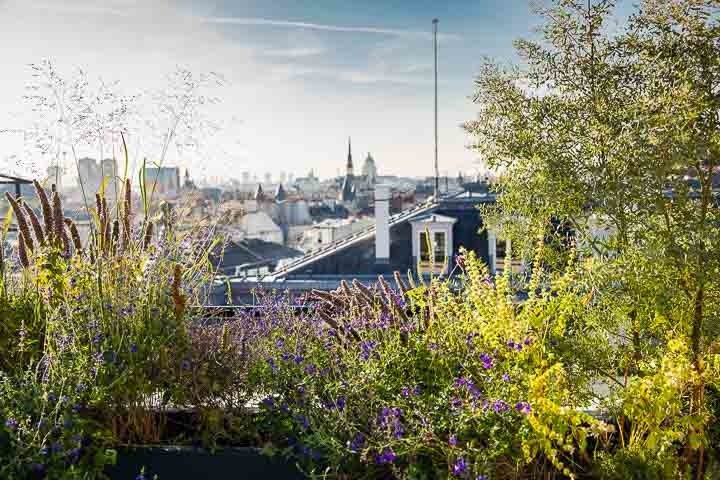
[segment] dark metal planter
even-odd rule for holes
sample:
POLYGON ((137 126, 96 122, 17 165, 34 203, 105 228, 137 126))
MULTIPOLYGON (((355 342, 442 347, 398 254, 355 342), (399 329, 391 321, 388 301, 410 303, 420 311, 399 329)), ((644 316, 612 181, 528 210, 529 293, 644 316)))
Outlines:
POLYGON ((133 480, 145 468, 145 478, 151 480, 156 474, 159 480, 171 480, 228 479, 239 480, 248 479, 283 480, 300 480, 305 478, 293 464, 278 457, 271 457, 264 455, 257 448, 229 448, 212 452, 201 449, 178 447, 140 447, 118 450, 117 465, 108 467, 106 471, 111 480, 133 480))

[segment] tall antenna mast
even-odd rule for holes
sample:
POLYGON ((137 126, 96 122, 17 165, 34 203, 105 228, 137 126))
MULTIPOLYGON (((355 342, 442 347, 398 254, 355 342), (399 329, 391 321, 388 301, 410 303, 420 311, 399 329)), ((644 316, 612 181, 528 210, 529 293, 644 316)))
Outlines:
POLYGON ((438 113, 437 90, 437 39, 438 19, 436 18, 432 20, 433 28, 434 61, 434 138, 435 142, 434 155, 435 183, 434 188, 434 196, 436 200, 439 198, 439 178, 438 155, 438 113))

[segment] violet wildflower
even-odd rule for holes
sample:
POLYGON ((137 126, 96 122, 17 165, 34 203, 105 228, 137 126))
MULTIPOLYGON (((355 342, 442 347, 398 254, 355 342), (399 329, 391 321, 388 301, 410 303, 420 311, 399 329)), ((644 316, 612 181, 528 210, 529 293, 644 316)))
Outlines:
POLYGON ((461 405, 462 407, 462 402, 459 398, 455 397, 454 397, 451 402, 452 407, 457 408, 459 408, 461 405))
POLYGON ((401 395, 402 397, 407 398, 411 396, 411 391, 409 387, 403 387, 401 391, 401 395))
POLYGON ((310 421, 304 416, 303 415, 299 415, 295 418, 300 424, 304 430, 308 429, 310 425, 310 421))
POLYGON ((507 402, 501 401, 503 400, 498 400, 494 402, 493 408, 496 413, 500 413, 507 412, 510 408, 507 402))
POLYGON ((429 349, 432 350, 437 350, 438 348, 438 344, 436 343, 432 343, 429 345, 429 349))
POLYGON ((526 337, 524 341, 524 344, 527 346, 531 345, 532 341, 533 340, 529 337, 526 337))
POLYGON ((457 444, 457 438, 455 435, 451 435, 448 441, 449 445, 454 446, 458 445, 457 444))
POLYGON ((8 418, 10 419, 6 420, 5 425, 8 429, 12 430, 16 430, 18 428, 19 424, 17 420, 13 418, 8 418))
POLYGON ((517 343, 515 347, 515 348, 518 352, 522 351, 523 348, 521 343, 517 343))
POLYGON ((464 458, 460 457, 455 462, 452 467, 452 474, 458 476, 462 475, 467 471, 468 465, 464 458))
POLYGON ((510 382, 511 380, 510 376, 506 373, 502 375, 502 380, 506 382, 510 382))
POLYGON ((183 360, 181 364, 181 369, 184 370, 189 370, 191 365, 190 366, 190 362, 187 360, 183 360))
POLYGON ((344 410, 346 402, 345 398, 341 396, 342 397, 338 397, 335 403, 336 406, 338 411, 342 412, 344 410))
POLYGON ((297 364, 299 364, 303 362, 304 361, 304 357, 299 355, 296 355, 294 358, 294 362, 297 364))
POLYGON ((272 358, 268 358, 266 361, 273 371, 277 370, 278 368, 273 359, 272 358))
POLYGON ((137 353, 138 349, 137 344, 133 343, 132 343, 130 347, 131 354, 132 353, 137 353))
POLYGON ((532 410, 532 409, 529 403, 527 402, 519 402, 515 407, 517 411, 525 415, 531 414, 532 410))
POLYGON ((377 464, 381 464, 380 465, 388 463, 392 463, 396 460, 396 456, 392 448, 389 447, 383 450, 382 454, 376 456, 375 460, 377 464))
POLYGON ((357 433, 349 444, 350 450, 353 452, 357 453, 357 451, 361 449, 365 442, 365 438, 363 434, 361 433, 357 433))
POLYGON ((284 340, 282 339, 278 339, 275 344, 277 348, 282 348, 284 345, 284 340))
POLYGON ((475 480, 489 480, 487 476, 481 474, 477 476, 475 480))
POLYGON ((509 341, 507 344, 508 347, 512 349, 513 348, 515 348, 515 342, 513 341, 509 341))

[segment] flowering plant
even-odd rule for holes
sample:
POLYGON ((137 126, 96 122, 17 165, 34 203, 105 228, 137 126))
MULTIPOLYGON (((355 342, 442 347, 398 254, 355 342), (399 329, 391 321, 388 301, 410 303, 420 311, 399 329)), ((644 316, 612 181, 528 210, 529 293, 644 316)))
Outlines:
POLYGON ((282 308, 266 311, 261 320, 268 333, 257 341, 258 357, 254 370, 259 389, 266 395, 261 407, 273 429, 285 433, 289 447, 317 467, 331 465, 345 473, 362 470, 371 476, 391 472, 398 477, 423 478, 484 478, 523 469, 526 464, 540 461, 573 476, 573 458, 584 449, 588 438, 608 429, 603 423, 579 411, 586 385, 568 383, 568 373, 554 350, 577 301, 569 279, 547 278, 549 284, 522 304, 514 302, 507 280, 490 281, 486 270, 472 253, 466 253, 459 276, 460 291, 451 290, 449 282, 436 280, 409 290, 398 276, 395 290, 381 280, 375 291, 355 282, 330 295, 317 293, 317 306, 300 319, 282 315, 282 308))

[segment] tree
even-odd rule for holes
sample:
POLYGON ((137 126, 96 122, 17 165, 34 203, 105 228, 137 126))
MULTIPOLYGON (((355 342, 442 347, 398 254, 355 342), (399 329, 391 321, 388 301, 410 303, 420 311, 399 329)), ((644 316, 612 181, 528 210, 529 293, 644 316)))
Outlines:
POLYGON ((541 42, 519 41, 515 44, 524 64, 507 68, 488 61, 481 70, 474 99, 480 109, 478 118, 465 126, 477 140, 475 146, 491 167, 502 171, 497 208, 485 213, 520 247, 513 250, 527 256, 556 225, 569 226, 575 233, 587 273, 585 280, 591 299, 586 317, 577 321, 577 332, 599 341, 610 333, 623 341, 588 353, 594 357, 587 365, 601 375, 612 376, 617 368, 625 373, 624 385, 652 372, 645 360, 665 356, 669 338, 683 339, 694 371, 692 394, 687 401, 689 418, 699 418, 687 429, 685 441, 700 452, 695 458, 688 448, 687 459, 700 479, 704 469, 702 448, 705 386, 712 376, 705 366, 717 347, 719 310, 716 298, 708 292, 718 292, 720 265, 719 210, 717 183, 720 173, 720 3, 716 0, 646 0, 620 31, 612 31, 609 25, 615 1, 559 0, 539 12, 546 19, 541 42), (598 226, 609 234, 596 236, 598 226))

